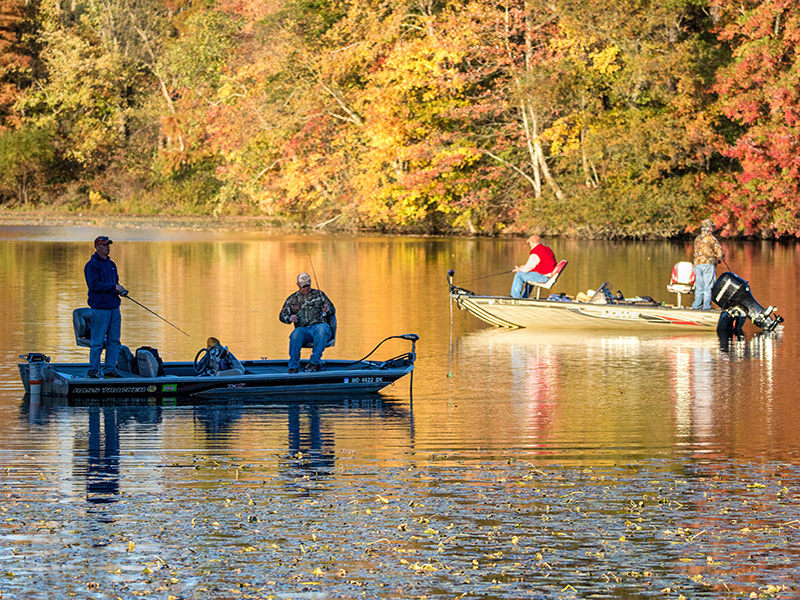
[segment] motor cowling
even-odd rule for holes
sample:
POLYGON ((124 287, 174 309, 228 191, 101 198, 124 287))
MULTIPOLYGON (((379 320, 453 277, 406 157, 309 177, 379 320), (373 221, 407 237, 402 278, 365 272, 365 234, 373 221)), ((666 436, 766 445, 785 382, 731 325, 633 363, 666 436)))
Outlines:
POLYGON ((749 317, 754 324, 766 331, 773 331, 778 325, 783 322, 783 318, 777 315, 773 315, 775 308, 771 306, 765 309, 753 298, 748 282, 731 272, 725 272, 717 279, 712 288, 712 297, 715 303, 724 311, 735 317, 740 316, 749 317))

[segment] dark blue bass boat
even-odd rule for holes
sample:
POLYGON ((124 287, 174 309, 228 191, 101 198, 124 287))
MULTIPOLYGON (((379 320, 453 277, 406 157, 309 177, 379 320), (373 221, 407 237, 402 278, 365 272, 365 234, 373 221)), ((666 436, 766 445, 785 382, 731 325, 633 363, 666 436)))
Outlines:
MULTIPOLYGON (((137 350, 136 357, 124 345, 115 371, 122 377, 108 378, 88 378, 89 363, 56 363, 43 353, 32 352, 19 356, 24 360, 18 366, 26 392, 34 395, 48 395, 74 399, 153 398, 191 397, 214 398, 278 395, 314 395, 346 394, 355 395, 375 393, 413 371, 416 357, 415 345, 419 337, 416 333, 386 337, 366 357, 356 360, 326 360, 324 371, 288 373, 288 360, 238 360, 227 348, 217 344, 201 348, 194 361, 178 362, 162 362, 148 349, 137 350), (382 361, 368 359, 383 343, 392 339, 402 339, 411 342, 410 351, 382 361)), ((88 334, 85 309, 77 309, 73 316, 77 345, 88 346, 88 334)))

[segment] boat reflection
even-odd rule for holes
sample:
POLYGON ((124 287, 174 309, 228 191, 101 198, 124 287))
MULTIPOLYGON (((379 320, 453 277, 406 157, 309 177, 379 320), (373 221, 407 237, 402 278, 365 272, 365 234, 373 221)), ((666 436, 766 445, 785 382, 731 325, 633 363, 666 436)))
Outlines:
POLYGON ((455 342, 452 370, 458 374, 474 372, 479 364, 486 379, 475 391, 492 398, 511 398, 502 411, 506 430, 521 429, 525 445, 538 454, 557 454, 560 449, 573 455, 587 455, 608 447, 612 452, 640 454, 656 447, 701 446, 726 434, 730 412, 742 409, 724 405, 727 398, 745 406, 756 398, 761 405, 757 419, 767 419, 774 386, 775 358, 782 334, 760 332, 749 336, 667 335, 610 335, 606 333, 538 333, 492 329, 462 335, 455 342), (597 446, 589 448, 587 439, 597 446))
MULTIPOLYGON (((274 469, 287 486, 300 495, 308 495, 311 481, 333 475, 336 460, 335 431, 366 427, 373 434, 383 428, 406 432, 406 439, 414 436, 410 405, 371 394, 366 396, 340 398, 336 400, 292 401, 254 403, 250 398, 245 402, 228 400, 214 403, 182 407, 142 406, 140 398, 130 405, 77 406, 63 399, 32 399, 28 394, 23 397, 20 413, 36 436, 58 449, 65 493, 85 496, 86 501, 93 504, 105 504, 119 501, 125 487, 125 475, 133 466, 170 464, 175 467, 200 460, 198 456, 215 456, 218 463, 228 462, 233 465, 242 460, 264 463, 267 471, 274 469), (75 487, 76 480, 85 482, 85 492, 75 487), (171 455, 176 447, 190 450, 181 450, 178 457, 171 455)), ((130 478, 128 491, 135 487, 153 493, 169 485, 170 475, 162 469, 154 467, 160 473, 143 478, 139 475, 130 478)), ((219 477, 219 473, 196 473, 194 478, 219 477)))

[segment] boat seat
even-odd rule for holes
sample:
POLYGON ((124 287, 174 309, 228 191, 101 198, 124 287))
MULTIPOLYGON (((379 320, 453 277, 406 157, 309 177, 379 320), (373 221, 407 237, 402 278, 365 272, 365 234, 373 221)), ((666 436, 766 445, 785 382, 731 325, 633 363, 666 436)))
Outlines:
POLYGON ((159 370, 159 365, 154 355, 149 350, 138 349, 136 353, 136 358, 138 369, 138 373, 140 377, 152 378, 158 376, 159 370))
POLYGON ((554 269, 550 274, 549 279, 545 282, 541 283, 533 282, 527 282, 524 290, 523 297, 529 297, 533 287, 536 287, 536 299, 540 298, 541 289, 545 289, 550 290, 554 285, 560 276, 561 273, 568 263, 566 260, 559 261, 554 269))
POLYGON ((245 374, 245 368, 237 358, 229 351, 225 354, 225 360, 229 368, 217 370, 214 374, 216 376, 220 376, 241 375, 245 374))
POLYGON ((91 347, 91 321, 92 309, 89 307, 82 307, 73 310, 73 325, 76 343, 78 346, 87 347, 91 347))
MULTIPOLYGON (((337 319, 335 315, 328 315, 327 320, 329 325, 332 333, 330 338, 326 344, 326 348, 331 347, 335 345, 337 330, 337 319)), ((313 342, 305 342, 302 347, 305 348, 313 348, 313 342)))
POLYGON ((207 375, 220 376, 242 375, 247 372, 241 362, 229 350, 227 346, 222 346, 218 339, 212 337, 208 339, 207 353, 205 359, 205 368, 203 373, 207 375))
MULTIPOLYGON (((92 309, 89 307, 82 307, 73 310, 73 327, 77 346, 91 348, 91 321, 92 309)), ((117 368, 127 371, 131 371, 130 366, 133 362, 133 358, 128 347, 121 344, 121 349, 117 364, 117 368)), ((104 339, 103 349, 106 345, 104 339)))
POLYGON ((669 292, 677 294, 677 304, 678 308, 682 308, 682 294, 694 293, 695 281, 695 274, 693 270, 693 263, 686 261, 677 262, 673 267, 670 282, 666 287, 669 292))

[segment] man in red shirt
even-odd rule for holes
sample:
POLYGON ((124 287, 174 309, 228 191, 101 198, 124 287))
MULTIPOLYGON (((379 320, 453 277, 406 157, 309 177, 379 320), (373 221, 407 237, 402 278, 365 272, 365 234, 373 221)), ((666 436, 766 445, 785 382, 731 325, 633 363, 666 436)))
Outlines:
POLYGON ((531 248, 528 260, 523 266, 516 266, 513 270, 515 273, 510 296, 514 298, 521 298, 524 287, 527 282, 545 283, 550 277, 550 275, 556 266, 556 262, 553 250, 542 244, 538 235, 533 235, 526 239, 531 248))

